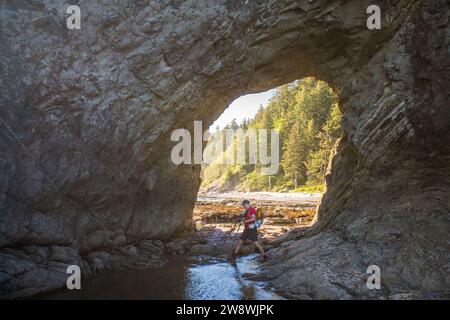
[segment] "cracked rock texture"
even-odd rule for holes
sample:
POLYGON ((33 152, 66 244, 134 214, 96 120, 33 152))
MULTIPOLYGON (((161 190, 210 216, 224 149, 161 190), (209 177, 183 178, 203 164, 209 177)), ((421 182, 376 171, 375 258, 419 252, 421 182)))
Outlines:
POLYGON ((321 298, 448 297, 449 279, 450 183, 449 38, 449 13, 446 1, 374 1, 382 10, 382 30, 366 29, 366 4, 361 1, 302 1, 178 0, 81 1, 81 30, 66 29, 66 1, 3 1, 0 7, 0 67, 0 296, 10 298, 26 296, 65 285, 68 264, 79 264, 87 275, 111 268, 159 263, 159 241, 192 226, 191 216, 199 184, 199 166, 172 165, 170 133, 177 128, 192 129, 194 120, 203 120, 205 130, 236 96, 261 91, 310 75, 328 82, 340 96, 344 132, 330 163, 327 190, 318 209, 318 222, 313 228, 291 232, 277 242, 292 241, 272 250, 273 259, 261 268, 273 285, 294 297, 321 298), (366 267, 376 263, 382 271, 382 290, 366 289, 366 267))

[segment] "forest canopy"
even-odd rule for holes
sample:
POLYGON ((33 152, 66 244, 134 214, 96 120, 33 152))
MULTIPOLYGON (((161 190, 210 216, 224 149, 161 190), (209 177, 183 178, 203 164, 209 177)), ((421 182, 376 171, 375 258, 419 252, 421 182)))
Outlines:
MULTIPOLYGON (((235 119, 221 130, 216 128, 216 135, 223 133, 227 129, 274 129, 279 132, 280 140, 280 169, 277 174, 269 176, 260 174, 260 164, 236 164, 228 165, 213 160, 210 164, 202 166, 202 179, 201 190, 206 191, 303 191, 320 192, 323 188, 323 180, 328 164, 330 153, 334 145, 341 135, 341 129, 340 125, 341 115, 338 106, 338 100, 336 95, 326 83, 312 78, 306 78, 278 87, 275 94, 264 109, 261 105, 254 118, 250 120, 246 119, 239 124, 235 119)), ((231 145, 223 152, 233 152, 231 145)))

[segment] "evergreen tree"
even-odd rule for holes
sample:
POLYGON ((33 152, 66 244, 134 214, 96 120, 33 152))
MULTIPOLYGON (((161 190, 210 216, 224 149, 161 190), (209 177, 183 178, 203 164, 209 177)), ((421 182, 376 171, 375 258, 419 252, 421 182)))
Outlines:
POLYGON ((250 128, 261 129, 268 129, 268 152, 271 153, 270 129, 278 129, 280 136, 280 153, 281 165, 278 174, 270 177, 261 176, 259 172, 259 165, 250 165, 234 166, 228 169, 222 169, 215 164, 202 168, 210 173, 206 177, 217 177, 217 171, 223 183, 238 174, 242 189, 245 184, 251 190, 260 190, 265 189, 269 186, 275 189, 283 189, 307 185, 321 184, 327 167, 330 151, 341 134, 340 127, 340 114, 337 104, 337 98, 332 89, 325 83, 312 78, 306 78, 292 83, 280 86, 265 108, 260 105, 258 111, 252 120, 245 119, 238 125, 235 119, 223 129, 235 129, 240 128, 246 130, 250 128))
POLYGON ((297 120, 294 124, 289 134, 285 144, 285 148, 281 164, 283 168, 286 178, 293 182, 294 188, 296 188, 301 184, 305 184, 307 177, 307 169, 306 162, 310 147, 310 142, 312 135, 312 122, 308 122, 303 129, 301 122, 297 120))
POLYGON ((317 183, 321 183, 325 174, 327 169, 330 153, 334 145, 340 136, 341 134, 341 129, 340 124, 341 114, 337 104, 334 104, 328 117, 328 119, 317 136, 319 140, 319 144, 317 150, 311 154, 308 160, 308 180, 317 183))
POLYGON ((233 130, 237 130, 239 127, 238 122, 237 124, 236 118, 233 118, 230 124, 229 123, 229 128, 233 130))

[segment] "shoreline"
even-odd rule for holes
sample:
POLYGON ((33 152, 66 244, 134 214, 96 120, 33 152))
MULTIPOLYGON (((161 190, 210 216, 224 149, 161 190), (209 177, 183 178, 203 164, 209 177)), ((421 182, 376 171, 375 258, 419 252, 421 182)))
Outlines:
POLYGON ((286 202, 290 204, 311 205, 317 205, 322 197, 322 193, 288 193, 266 192, 262 191, 260 192, 226 192, 222 193, 206 192, 199 192, 197 196, 197 202, 239 202, 245 199, 256 201, 278 202, 286 202))

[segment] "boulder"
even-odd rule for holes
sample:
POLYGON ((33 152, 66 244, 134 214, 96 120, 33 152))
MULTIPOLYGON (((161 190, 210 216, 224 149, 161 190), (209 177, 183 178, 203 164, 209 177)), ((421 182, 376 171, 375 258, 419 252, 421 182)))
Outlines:
POLYGON ((196 244, 191 247, 189 253, 192 255, 208 255, 213 256, 217 254, 218 253, 218 249, 216 245, 208 244, 196 244))

